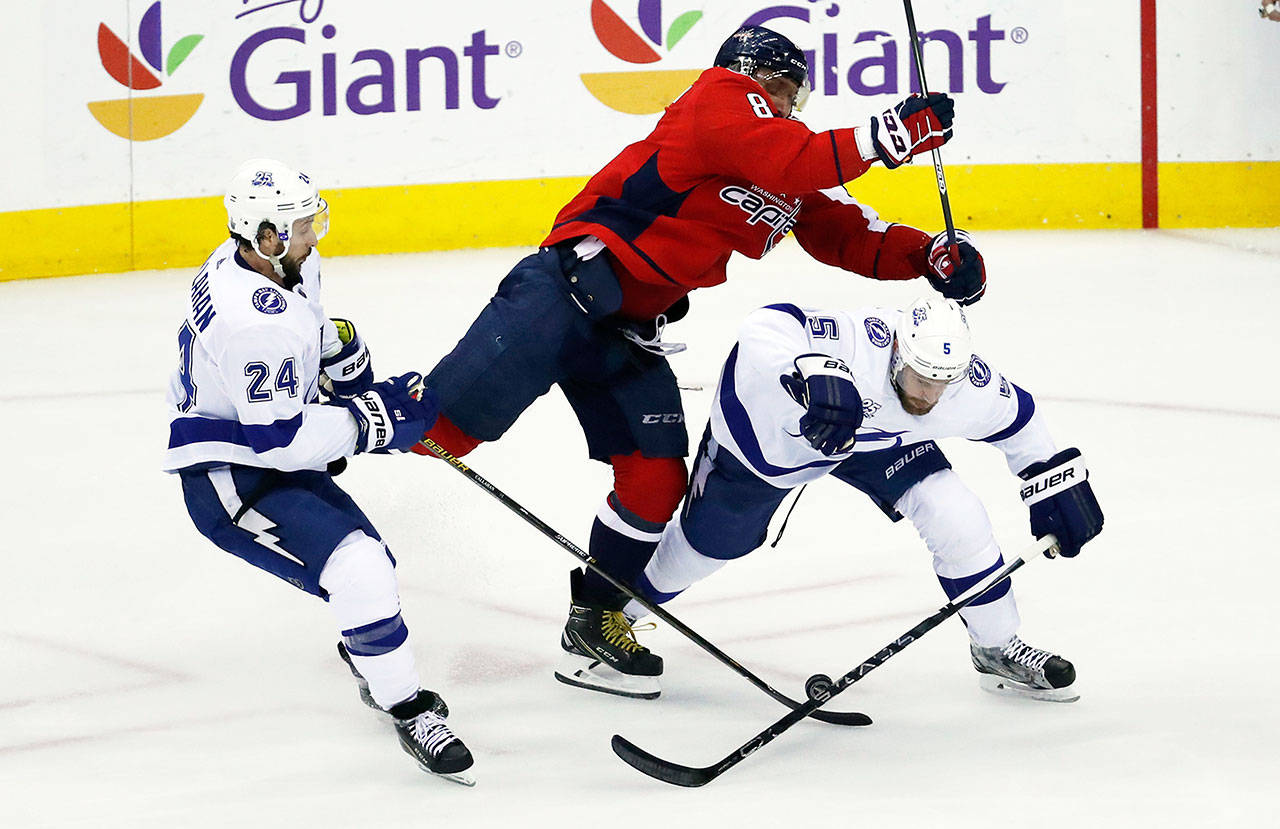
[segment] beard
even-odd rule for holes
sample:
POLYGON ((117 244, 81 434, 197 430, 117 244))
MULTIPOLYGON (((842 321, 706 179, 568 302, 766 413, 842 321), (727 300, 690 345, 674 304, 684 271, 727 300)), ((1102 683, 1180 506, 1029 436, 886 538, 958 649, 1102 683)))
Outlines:
POLYGON ((301 269, 301 262, 293 260, 289 258, 284 258, 280 260, 281 268, 284 274, 284 288, 291 290, 302 282, 301 269))

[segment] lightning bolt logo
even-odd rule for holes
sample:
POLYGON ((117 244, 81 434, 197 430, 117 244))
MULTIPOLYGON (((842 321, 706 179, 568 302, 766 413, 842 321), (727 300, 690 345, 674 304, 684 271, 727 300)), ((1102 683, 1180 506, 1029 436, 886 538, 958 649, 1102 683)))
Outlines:
MULTIPOLYGON (((303 561, 279 546, 281 539, 271 532, 278 527, 265 516, 253 509, 245 509, 236 524, 247 531, 253 532, 257 543, 277 554, 301 565, 306 566, 303 561)), ((230 469, 222 468, 209 471, 209 478, 228 516, 234 518, 243 508, 243 503, 235 488, 230 469)))

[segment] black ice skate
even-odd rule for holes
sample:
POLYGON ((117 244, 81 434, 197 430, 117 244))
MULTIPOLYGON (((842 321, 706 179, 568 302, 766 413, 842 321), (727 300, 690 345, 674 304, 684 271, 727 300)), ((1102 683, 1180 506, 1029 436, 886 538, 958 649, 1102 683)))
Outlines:
POLYGON ((971 642, 971 656, 975 668, 979 673, 980 686, 988 691, 1038 700, 1061 702, 1074 702, 1080 698, 1073 688, 1075 670, 1071 662, 1049 652, 1028 646, 1015 635, 1005 646, 982 648, 971 642))
POLYGON ((393 718, 401 747, 416 760, 423 770, 452 781, 468 786, 476 785, 474 778, 464 772, 473 765, 473 757, 467 748, 453 733, 445 722, 442 710, 447 714, 447 708, 440 697, 432 691, 422 689, 413 697, 392 707, 388 712, 393 718))
POLYGON ((571 601, 570 614, 561 637, 562 663, 555 675, 558 680, 570 685, 627 697, 651 699, 660 695, 659 679, 663 669, 663 659, 636 642, 631 621, 623 612, 582 600, 582 572, 576 569, 571 572, 571 601))

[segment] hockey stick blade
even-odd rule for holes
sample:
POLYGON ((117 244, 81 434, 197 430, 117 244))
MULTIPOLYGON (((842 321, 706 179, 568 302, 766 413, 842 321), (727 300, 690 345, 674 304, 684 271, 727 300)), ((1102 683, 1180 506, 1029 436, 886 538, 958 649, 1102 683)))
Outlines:
POLYGON ((856 667, 832 683, 828 693, 795 709, 756 735, 715 764, 703 767, 690 767, 662 759, 645 751, 619 735, 614 735, 611 744, 613 751, 625 762, 644 774, 669 784, 690 787, 706 785, 779 736, 922 636, 1008 578, 1011 574, 1040 553, 1052 556, 1057 550, 1057 540, 1049 535, 1038 540, 1032 550, 1013 560, 996 573, 941 608, 856 667))
MULTIPOLYGON (((600 567, 593 557, 545 523, 431 438, 424 437, 420 444, 466 477, 563 549, 570 553, 620 591, 636 601, 718 661, 740 675, 754 686, 793 711, 808 705, 782 694, 660 606, 641 596, 600 567)), ((872 724, 871 718, 861 712, 838 712, 818 710, 815 706, 808 716, 825 723, 846 726, 866 726, 872 724)))
POLYGON ((645 751, 619 735, 613 735, 611 742, 612 751, 621 759, 639 771, 654 778, 674 785, 686 787, 700 787, 715 779, 716 774, 710 769, 690 767, 663 760, 645 751))

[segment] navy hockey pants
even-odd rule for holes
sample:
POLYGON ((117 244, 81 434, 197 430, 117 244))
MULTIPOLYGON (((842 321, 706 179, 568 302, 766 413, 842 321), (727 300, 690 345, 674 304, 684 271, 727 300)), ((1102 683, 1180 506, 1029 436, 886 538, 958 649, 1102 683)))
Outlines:
POLYGON ((647 352, 624 338, 611 324, 591 320, 571 298, 557 249, 544 249, 521 260, 501 282, 497 291, 457 345, 428 375, 427 384, 438 394, 442 413, 471 437, 488 441, 499 439, 533 401, 558 384, 578 418, 586 438, 590 457, 599 460, 638 451, 651 458, 687 456, 688 442, 677 381, 664 357, 647 352))
POLYGON ((231 464, 201 471, 187 470, 180 473, 186 507, 198 531, 217 546, 313 595, 328 599, 319 582, 321 572, 336 546, 353 530, 363 530, 365 534, 381 542, 380 536, 358 506, 324 471, 286 472, 231 464))
MULTIPOLYGON (((704 436, 691 477, 691 486, 680 515, 681 528, 693 549, 709 558, 726 560, 742 557, 765 543, 770 520, 790 490, 776 487, 762 479, 730 453, 711 441, 708 429, 704 436)), ((951 465, 933 440, 920 443, 854 455, 834 468, 830 474, 865 493, 895 522, 903 517, 892 507, 907 490, 926 477, 951 465)))

